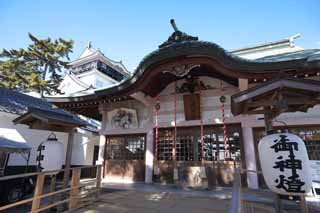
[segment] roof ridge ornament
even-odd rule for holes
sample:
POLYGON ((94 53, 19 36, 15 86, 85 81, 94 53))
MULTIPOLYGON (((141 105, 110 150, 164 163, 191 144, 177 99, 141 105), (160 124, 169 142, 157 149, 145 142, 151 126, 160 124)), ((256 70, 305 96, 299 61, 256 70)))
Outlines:
POLYGON ((87 47, 89 50, 92 46, 91 41, 88 41, 87 47))
POLYGON ((159 47, 160 48, 172 45, 173 44, 188 41, 197 41, 198 39, 198 37, 191 36, 179 30, 177 27, 174 19, 171 19, 170 22, 174 30, 174 31, 168 39, 168 40, 161 44, 159 47))
POLYGON ((175 32, 178 32, 179 31, 177 27, 174 19, 172 19, 171 18, 170 23, 172 26, 175 32))

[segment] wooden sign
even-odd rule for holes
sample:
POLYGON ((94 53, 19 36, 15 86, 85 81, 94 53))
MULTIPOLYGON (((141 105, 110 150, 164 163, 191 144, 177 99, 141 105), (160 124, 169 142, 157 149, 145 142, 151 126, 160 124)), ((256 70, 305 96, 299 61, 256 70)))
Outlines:
POLYGON ((183 96, 184 104, 185 120, 199 120, 201 119, 200 106, 200 98, 199 94, 189 94, 183 96))
POLYGON ((310 166, 307 151, 303 140, 299 137, 293 134, 287 133, 279 133, 277 134, 267 135, 260 140, 258 149, 263 176, 268 187, 275 193, 286 195, 301 195, 309 192, 312 184, 310 166))
POLYGON ((118 108, 108 112, 108 114, 107 114, 112 128, 121 128, 125 129, 132 128, 138 128, 138 124, 137 113, 135 109, 123 108, 118 108))

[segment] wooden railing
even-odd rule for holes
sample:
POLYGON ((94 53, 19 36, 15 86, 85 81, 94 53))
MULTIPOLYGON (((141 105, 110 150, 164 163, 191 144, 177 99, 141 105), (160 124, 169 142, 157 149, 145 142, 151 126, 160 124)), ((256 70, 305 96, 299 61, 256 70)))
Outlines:
POLYGON ((64 172, 68 169, 54 170, 56 171, 39 172, 29 173, 17 175, 6 176, 0 178, 0 185, 1 181, 13 179, 18 178, 25 178, 35 176, 37 177, 36 182, 34 193, 31 198, 26 199, 10 204, 4 206, 0 206, 0 212, 20 206, 32 202, 31 213, 35 213, 50 209, 54 207, 59 207, 64 211, 72 211, 79 208, 92 203, 99 199, 100 192, 101 186, 101 165, 95 166, 74 167, 67 170, 72 171, 70 186, 69 184, 66 188, 63 188, 56 186, 56 175, 51 175, 54 173, 64 172), (96 176, 92 178, 81 180, 81 169, 96 168, 96 176), (45 180, 49 175, 51 180, 49 193, 44 193, 45 184, 45 180), (49 202, 44 205, 40 205, 43 198, 49 198, 49 202), (60 198, 56 202, 55 200, 59 194, 60 198))

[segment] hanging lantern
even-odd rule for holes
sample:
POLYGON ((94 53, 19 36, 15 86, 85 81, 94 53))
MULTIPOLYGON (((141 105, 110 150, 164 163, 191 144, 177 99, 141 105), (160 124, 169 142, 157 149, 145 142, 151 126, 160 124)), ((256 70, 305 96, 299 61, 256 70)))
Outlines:
POLYGON ((54 133, 51 133, 48 137, 48 139, 40 144, 37 151, 38 151, 37 162, 38 160, 38 169, 41 171, 48 171, 57 170, 61 169, 64 162, 64 147, 63 143, 59 142, 54 133))
POLYGON ((155 106, 155 110, 158 111, 160 110, 160 103, 157 103, 155 106))
POLYGON ((221 103, 225 103, 226 102, 226 98, 223 94, 221 97, 220 95, 220 101, 221 103))

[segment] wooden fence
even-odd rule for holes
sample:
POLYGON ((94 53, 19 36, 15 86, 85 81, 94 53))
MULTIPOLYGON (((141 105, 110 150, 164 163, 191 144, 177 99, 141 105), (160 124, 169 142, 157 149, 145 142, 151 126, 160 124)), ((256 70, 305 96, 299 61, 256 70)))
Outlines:
POLYGON ((63 169, 54 171, 40 172, 29 173, 17 175, 6 176, 0 178, 0 182, 6 180, 18 178, 24 178, 36 176, 37 177, 36 182, 34 193, 32 197, 10 204, 4 206, 0 206, 0 212, 14 208, 32 202, 31 213, 36 213, 53 208, 60 208, 60 212, 63 211, 72 211, 79 208, 92 203, 99 199, 100 192, 101 186, 101 164, 96 166, 75 167, 68 169, 63 169), (56 185, 56 175, 52 175, 61 172, 66 172, 67 170, 71 171, 71 181, 68 181, 67 187, 63 187, 56 185), (89 168, 96 169, 96 176, 92 178, 81 179, 81 170, 89 168), (49 192, 44 193, 45 183, 48 178, 50 179, 50 188, 49 192), (45 198, 48 199, 45 205, 41 205, 41 201, 45 198))

